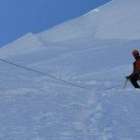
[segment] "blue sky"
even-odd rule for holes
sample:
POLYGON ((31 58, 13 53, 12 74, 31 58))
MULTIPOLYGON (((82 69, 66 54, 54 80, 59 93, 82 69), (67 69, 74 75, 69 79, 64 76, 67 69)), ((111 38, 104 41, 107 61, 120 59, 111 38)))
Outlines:
POLYGON ((25 34, 29 32, 38 32, 43 31, 52 27, 53 26, 72 18, 77 17, 100 5, 101 5, 110 0, 0 0, 0 46, 4 46, 3 45, 12 41, 25 34))

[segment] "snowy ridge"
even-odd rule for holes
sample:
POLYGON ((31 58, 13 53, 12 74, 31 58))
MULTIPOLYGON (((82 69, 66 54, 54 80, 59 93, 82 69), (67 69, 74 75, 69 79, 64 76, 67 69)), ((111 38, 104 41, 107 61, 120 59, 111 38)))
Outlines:
POLYGON ((92 37, 92 39, 96 38, 97 39, 139 39, 140 37, 140 31, 139 33, 140 28, 139 26, 140 22, 140 18, 138 14, 140 12, 139 8, 140 2, 139 0, 132 1, 132 0, 114 0, 102 6, 97 9, 90 12, 81 17, 59 25, 51 29, 51 30, 40 33, 38 35, 42 40, 48 42, 46 41, 58 42, 66 40, 70 40, 76 38, 78 39, 82 37, 92 37))
POLYGON ((40 49, 41 46, 43 46, 43 43, 40 41, 39 40, 36 36, 31 33, 29 33, 25 35, 13 42, 7 45, 2 48, 1 47, 0 55, 4 57, 4 56, 6 57, 7 55, 7 57, 16 55, 20 55, 25 53, 29 53, 31 50, 32 52, 36 49, 40 49))
POLYGON ((5 140, 140 140, 140 112, 139 108, 140 104, 139 99, 139 90, 134 89, 129 82, 124 90, 123 87, 125 80, 125 76, 133 70, 131 64, 133 61, 130 55, 132 49, 136 48, 140 45, 139 34, 139 27, 135 19, 140 19, 136 13, 139 9, 139 1, 135 0, 135 4, 130 0, 113 0, 113 1, 76 19, 58 26, 46 32, 35 34, 30 33, 24 36, 12 43, 0 49, 0 57, 1 58, 7 61, 0 61, 0 121, 0 139, 5 140), (63 81, 67 81, 73 84, 67 84, 63 81), (73 85, 78 85, 85 88, 77 87, 73 85), (5 62, 11 62, 16 65, 6 63, 5 62), (127 22, 129 26, 125 26, 127 22), (52 75, 53 77, 47 76, 52 75))

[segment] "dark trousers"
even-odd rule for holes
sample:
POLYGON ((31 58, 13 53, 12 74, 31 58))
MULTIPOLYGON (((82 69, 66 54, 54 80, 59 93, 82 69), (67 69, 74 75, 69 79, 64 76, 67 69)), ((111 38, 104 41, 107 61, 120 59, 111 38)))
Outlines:
POLYGON ((140 88, 140 87, 137 82, 138 82, 138 81, 140 78, 139 74, 132 74, 130 78, 130 81, 135 88, 140 88))

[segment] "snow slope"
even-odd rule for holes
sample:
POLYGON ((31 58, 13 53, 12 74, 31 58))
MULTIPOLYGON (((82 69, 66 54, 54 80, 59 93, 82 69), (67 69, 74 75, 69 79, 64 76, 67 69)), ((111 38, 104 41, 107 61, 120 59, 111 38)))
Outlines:
POLYGON ((140 37, 140 17, 138 13, 140 13, 140 7, 139 9, 140 1, 138 0, 114 0, 92 11, 91 11, 83 16, 80 17, 65 23, 57 26, 48 31, 43 32, 38 35, 44 42, 47 41, 57 42, 61 41, 70 40, 74 38, 78 39, 87 37, 86 38, 107 39, 139 39, 140 37))
POLYGON ((140 140, 140 112, 139 108, 140 104, 139 99, 140 95, 138 90, 134 89, 129 82, 125 89, 123 89, 124 79, 125 76, 132 71, 131 64, 133 60, 130 55, 131 50, 138 47, 140 44, 138 27, 135 20, 129 20, 138 18, 137 14, 131 14, 129 19, 127 17, 128 13, 134 4, 135 10, 139 10, 139 1, 135 0, 136 4, 129 0, 115 0, 76 19, 58 26, 46 32, 35 34, 30 33, 0 49, 0 103, 0 139, 5 140, 90 140, 140 140), (13 63, 17 65, 12 65, 1 61, 3 59, 13 63), (128 21, 129 25, 124 27, 125 22, 128 21), (112 32, 112 29, 117 26, 117 30, 112 32), (122 24, 117 24, 120 19, 122 24), (120 31, 122 35, 118 35, 120 31), (120 11, 117 10, 119 6, 120 11), (113 15, 111 19, 111 14, 113 15))

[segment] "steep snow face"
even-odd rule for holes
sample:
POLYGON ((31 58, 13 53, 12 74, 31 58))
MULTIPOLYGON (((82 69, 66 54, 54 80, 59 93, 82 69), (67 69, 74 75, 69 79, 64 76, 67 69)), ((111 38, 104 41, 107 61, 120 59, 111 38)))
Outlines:
POLYGON ((89 37, 90 36, 94 36, 94 35, 96 32, 97 27, 98 23, 98 18, 97 16, 98 12, 94 11, 94 16, 82 16, 78 18, 62 24, 57 26, 53 28, 48 31, 43 32, 38 34, 38 37, 44 42, 48 42, 52 41, 55 42, 69 40, 75 39, 80 37, 81 38, 89 37))
POLYGON ((14 65, 10 65, 0 61, 0 138, 3 140, 57 140, 129 140, 139 140, 140 138, 139 128, 140 124, 140 112, 139 108, 140 104, 139 99, 140 96, 139 91, 134 90, 129 83, 126 89, 122 89, 124 80, 124 76, 130 73, 131 69, 129 63, 131 60, 129 53, 133 47, 139 46, 140 41, 126 41, 122 42, 116 41, 104 41, 98 42, 98 41, 93 45, 96 47, 88 47, 81 44, 75 48, 75 45, 68 47, 63 44, 59 48, 58 46, 38 47, 28 52, 28 48, 20 49, 25 53, 17 53, 16 46, 13 49, 14 55, 8 57, 8 47, 5 51, 6 59, 12 62, 46 73, 46 77, 37 73, 17 67, 14 65), (81 88, 67 84, 61 80, 61 79, 83 87, 81 88), (57 78, 58 80, 48 77, 50 74, 57 78))
POLYGON ((98 31, 96 33, 96 38, 105 39, 113 39, 111 38, 118 39, 139 39, 140 37, 140 17, 138 13, 140 13, 140 7, 139 9, 140 1, 138 0, 115 0, 103 7, 101 7, 100 14, 100 23, 98 27, 98 31))
POLYGON ((39 37, 45 42, 49 41, 56 42, 67 40, 71 40, 77 38, 77 39, 82 38, 88 37, 94 39, 94 38, 99 39, 139 39, 140 37, 140 17, 139 15, 140 11, 139 4, 140 6, 140 1, 138 0, 114 0, 88 13, 81 17, 70 21, 55 27, 50 30, 38 34, 39 37))

